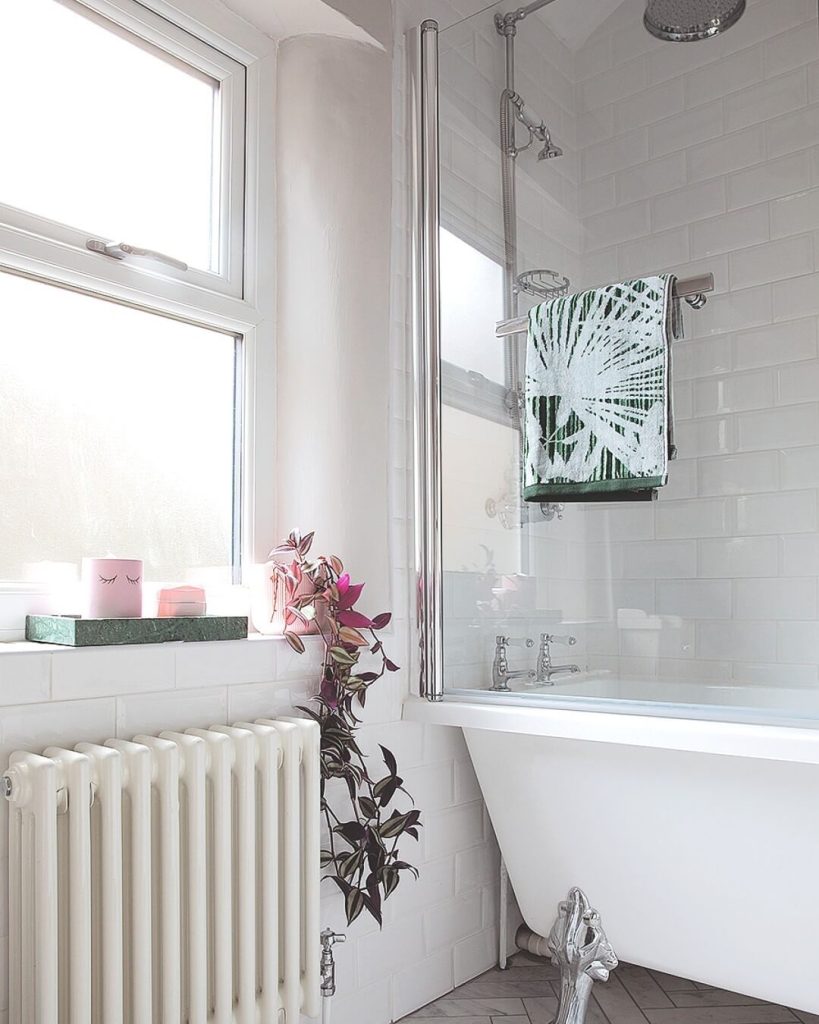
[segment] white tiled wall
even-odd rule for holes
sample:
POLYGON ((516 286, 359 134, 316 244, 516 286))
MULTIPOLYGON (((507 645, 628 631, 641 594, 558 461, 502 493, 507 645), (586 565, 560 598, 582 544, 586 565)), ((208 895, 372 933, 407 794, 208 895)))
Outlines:
MULTIPOLYGON (((654 505, 569 507, 563 521, 531 527, 522 534, 519 571, 536 579, 504 579, 504 572, 454 572, 445 589, 447 684, 486 687, 495 632, 536 635, 559 620, 582 641, 573 651, 582 664, 650 677, 733 678, 739 683, 819 682, 810 629, 817 631, 819 438, 819 247, 819 46, 815 0, 751 0, 741 21, 722 37, 691 45, 660 43, 642 28, 643 0, 627 0, 573 53, 534 15, 521 24, 516 41, 518 84, 527 102, 552 125, 566 157, 545 164, 518 159, 520 267, 546 262, 569 275, 577 288, 648 273, 714 273, 717 289, 703 310, 684 309, 688 336, 673 353, 678 457, 667 485, 654 505), (623 608, 650 614, 654 631, 614 628, 623 608)), ((488 11, 443 34, 441 59, 444 168, 442 204, 445 219, 457 208, 456 230, 500 255, 502 238, 496 111, 504 54, 488 11), (456 137, 458 160, 449 156, 456 137)), ((483 542, 491 551, 493 525, 487 521, 483 542)))
MULTIPOLYGON (((673 677, 684 664, 686 677, 732 677, 739 683, 789 683, 797 677, 782 665, 799 666, 799 681, 816 684, 817 578, 810 554, 816 550, 819 411, 817 356, 819 185, 817 170, 819 108, 814 85, 819 67, 816 4, 808 0, 750 2, 744 18, 721 38, 689 46, 658 43, 642 29, 642 0, 626 0, 581 49, 576 64, 582 136, 595 138, 581 150, 581 210, 593 203, 594 212, 584 217, 584 283, 669 269, 681 274, 713 271, 717 293, 699 313, 685 308, 687 339, 675 347, 678 463, 672 464, 669 486, 651 511, 625 508, 582 513, 590 539, 608 528, 619 554, 608 557, 603 586, 616 596, 622 577, 646 577, 647 588, 614 597, 659 615, 668 638, 651 652, 640 652, 623 629, 601 632, 592 663, 648 676, 673 677), (622 529, 640 523, 641 545, 621 543, 622 529)), ((588 584, 586 614, 599 610, 598 584, 588 584)))

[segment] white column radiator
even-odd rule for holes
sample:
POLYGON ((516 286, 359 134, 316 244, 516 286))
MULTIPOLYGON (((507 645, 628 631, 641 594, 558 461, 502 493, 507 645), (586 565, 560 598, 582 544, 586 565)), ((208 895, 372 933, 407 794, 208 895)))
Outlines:
POLYGON ((9 851, 9 1021, 18 1024, 276 1024, 282 1011, 286 1024, 297 1024, 300 1011, 312 1017, 319 1012, 319 733, 316 723, 293 719, 261 721, 108 741, 102 746, 82 742, 73 750, 50 747, 43 754, 13 753, 4 783, 10 806, 9 851))

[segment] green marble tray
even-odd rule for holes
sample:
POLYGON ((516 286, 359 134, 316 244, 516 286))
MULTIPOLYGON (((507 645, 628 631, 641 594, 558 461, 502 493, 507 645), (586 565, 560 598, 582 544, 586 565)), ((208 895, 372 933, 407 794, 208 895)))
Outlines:
POLYGON ((76 616, 44 615, 28 615, 26 619, 26 638, 31 641, 79 647, 174 642, 222 641, 247 638, 248 633, 248 617, 212 615, 189 617, 86 619, 76 616))

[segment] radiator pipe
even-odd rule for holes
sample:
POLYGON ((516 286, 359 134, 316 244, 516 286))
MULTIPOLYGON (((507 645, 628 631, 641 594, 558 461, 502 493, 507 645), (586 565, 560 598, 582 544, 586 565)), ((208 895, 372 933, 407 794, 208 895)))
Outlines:
POLYGON ((342 933, 335 933, 331 928, 326 928, 320 935, 322 949, 320 964, 322 1010, 321 1017, 322 1024, 330 1024, 331 1001, 336 992, 335 971, 335 963, 333 947, 336 943, 342 943, 346 941, 346 935, 342 933))
POLYGON ((547 958, 551 958, 551 951, 548 945, 548 940, 544 937, 533 931, 523 924, 518 929, 515 936, 515 942, 518 949, 525 951, 537 956, 547 958))

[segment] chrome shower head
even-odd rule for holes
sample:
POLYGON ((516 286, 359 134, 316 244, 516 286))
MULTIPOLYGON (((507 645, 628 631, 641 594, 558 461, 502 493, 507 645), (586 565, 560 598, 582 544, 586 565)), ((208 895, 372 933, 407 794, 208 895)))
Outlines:
POLYGON ((646 29, 657 38, 667 41, 699 41, 718 35, 734 25, 745 11, 746 0, 647 0, 644 22, 646 29))
POLYGON ((564 154, 562 148, 558 146, 549 140, 545 143, 543 148, 538 152, 538 160, 544 160, 560 157, 564 154))

